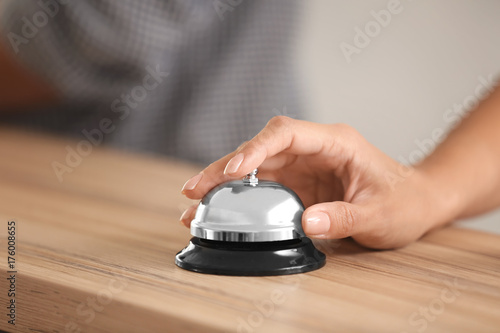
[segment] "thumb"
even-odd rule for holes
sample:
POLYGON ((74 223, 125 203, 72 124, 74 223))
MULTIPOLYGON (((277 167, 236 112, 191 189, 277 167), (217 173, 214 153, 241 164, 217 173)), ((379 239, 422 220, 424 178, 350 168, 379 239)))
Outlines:
POLYGON ((331 239, 335 239, 348 237, 354 235, 363 223, 365 219, 365 215, 361 206, 341 201, 323 203, 310 206, 304 213, 302 219, 303 228, 306 234, 312 238, 331 239))

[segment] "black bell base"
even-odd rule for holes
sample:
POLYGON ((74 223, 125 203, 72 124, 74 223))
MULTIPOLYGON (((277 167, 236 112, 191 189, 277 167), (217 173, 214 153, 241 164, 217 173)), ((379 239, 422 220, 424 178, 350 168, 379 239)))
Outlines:
POLYGON ((186 248, 179 252, 175 258, 176 265, 184 269, 200 273, 221 275, 242 276, 267 276, 292 274, 308 272, 321 268, 325 264, 326 258, 324 254, 315 248, 311 240, 306 237, 300 239, 271 242, 228 242, 207 240, 193 237, 186 248))

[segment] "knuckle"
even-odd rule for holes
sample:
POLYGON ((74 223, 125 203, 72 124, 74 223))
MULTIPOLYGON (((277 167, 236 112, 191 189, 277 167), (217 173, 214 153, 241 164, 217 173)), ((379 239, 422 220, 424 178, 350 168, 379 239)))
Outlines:
POLYGON ((280 115, 277 116, 275 116, 268 121, 267 127, 274 128, 279 128, 277 129, 284 128, 288 128, 291 124, 293 121, 294 120, 286 116, 280 115))
POLYGON ((343 123, 339 123, 333 125, 336 130, 340 133, 349 137, 355 137, 360 135, 358 131, 353 127, 347 124, 343 123))
POLYGON ((353 146, 362 146, 366 141, 364 138, 356 129, 349 125, 341 123, 333 125, 333 131, 338 134, 337 139, 339 142, 345 145, 347 144, 352 147, 353 146))
POLYGON ((339 232, 343 235, 347 236, 351 235, 354 228, 354 225, 356 220, 355 215, 352 210, 348 208, 345 204, 342 204, 337 207, 335 214, 336 224, 339 232))
POLYGON ((249 142, 250 141, 245 141, 243 142, 239 145, 235 151, 238 152, 242 150, 249 142))
POLYGON ((263 142, 257 142, 253 141, 255 142, 250 143, 243 148, 245 149, 244 151, 245 155, 256 155, 260 153, 265 150, 265 143, 263 142))
POLYGON ((249 143, 244 146, 245 151, 259 151, 263 150, 268 146, 278 141, 280 142, 284 140, 290 136, 293 119, 282 115, 271 118, 263 130, 258 133, 249 143))

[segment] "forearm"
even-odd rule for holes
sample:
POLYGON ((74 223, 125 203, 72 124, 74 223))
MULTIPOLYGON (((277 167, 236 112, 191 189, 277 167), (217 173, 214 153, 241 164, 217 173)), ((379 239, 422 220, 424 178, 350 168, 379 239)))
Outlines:
POLYGON ((500 89, 497 88, 493 94, 485 100, 456 128, 452 131, 448 137, 432 154, 416 167, 426 178, 436 204, 435 208, 443 211, 436 224, 442 224, 449 221, 479 214, 500 206, 500 89))

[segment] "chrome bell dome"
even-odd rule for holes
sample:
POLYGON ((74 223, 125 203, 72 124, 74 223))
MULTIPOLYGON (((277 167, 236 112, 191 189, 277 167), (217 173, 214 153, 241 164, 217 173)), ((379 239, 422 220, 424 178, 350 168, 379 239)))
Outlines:
POLYGON ((276 182, 259 180, 255 175, 259 172, 255 169, 242 180, 231 181, 220 185, 211 190, 202 200, 197 209, 195 217, 191 223, 191 234, 199 238, 218 241, 245 242, 265 242, 298 239, 305 237, 301 221, 304 207, 299 197, 290 189, 276 182))

